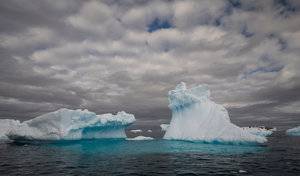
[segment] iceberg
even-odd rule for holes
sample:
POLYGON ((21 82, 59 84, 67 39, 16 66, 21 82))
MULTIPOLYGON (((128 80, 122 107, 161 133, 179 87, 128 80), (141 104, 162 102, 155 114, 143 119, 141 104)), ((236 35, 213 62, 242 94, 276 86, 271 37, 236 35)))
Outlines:
POLYGON ((276 128, 272 128, 268 129, 265 127, 242 127, 243 130, 247 131, 252 134, 265 137, 268 136, 270 136, 275 130, 276 132, 276 128))
POLYGON ((155 138, 142 136, 136 136, 138 137, 130 138, 125 139, 127 140, 152 140, 155 138))
POLYGON ((163 138, 165 139, 178 140, 187 140, 207 142, 234 143, 263 143, 267 141, 265 137, 253 134, 246 130, 244 130, 231 122, 227 110, 221 105, 217 104, 210 99, 210 90, 204 86, 200 85, 187 90, 185 82, 181 82, 174 90, 169 91, 169 107, 172 112, 172 118, 169 126, 163 138))
POLYGON ((125 111, 119 112, 115 115, 109 113, 105 114, 97 115, 93 112, 86 110, 81 110, 59 109, 59 110, 42 115, 30 120, 21 123, 17 121, 7 121, 7 128, 3 134, 10 140, 19 141, 42 140, 73 140, 90 139, 113 138, 126 138, 125 129, 128 125, 132 124, 135 120, 134 115, 125 113, 125 111))
POLYGON ((132 129, 134 130, 130 130, 130 132, 135 133, 141 133, 143 131, 140 129, 132 129))
POLYGON ((287 130, 286 133, 287 135, 294 136, 300 136, 300 126, 293 128, 287 130))
POLYGON ((162 131, 167 131, 167 129, 168 129, 170 125, 168 124, 161 124, 160 126, 162 131))

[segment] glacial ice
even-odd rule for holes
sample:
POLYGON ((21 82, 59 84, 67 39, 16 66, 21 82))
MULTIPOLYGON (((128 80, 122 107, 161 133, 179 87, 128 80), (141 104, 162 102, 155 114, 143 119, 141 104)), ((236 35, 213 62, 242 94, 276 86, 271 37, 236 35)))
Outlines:
POLYGON ((300 126, 293 128, 287 130, 286 133, 287 135, 294 136, 300 136, 300 126))
POLYGON ((163 139, 186 140, 200 141, 207 142, 244 143, 263 143, 267 141, 265 137, 253 134, 251 134, 248 130, 244 130, 231 122, 227 110, 221 105, 217 104, 210 100, 210 91, 204 86, 200 85, 190 89, 187 89, 185 83, 181 82, 174 90, 169 91, 169 107, 172 112, 172 117, 169 128, 168 126, 163 139))
POLYGON ((6 129, 1 129, 1 135, 8 139, 17 141, 28 140, 72 140, 89 139, 112 138, 126 138, 125 129, 128 125, 132 124, 135 120, 134 115, 123 112, 119 112, 115 115, 109 113, 107 114, 96 115, 95 113, 87 110, 81 110, 59 109, 59 110, 42 115, 30 120, 21 123, 17 121, 9 120, 6 123, 6 129))
POLYGON ((168 129, 170 125, 168 124, 161 124, 160 126, 162 131, 167 131, 167 129, 168 129))
POLYGON ((268 136, 270 136, 275 130, 276 132, 276 128, 266 129, 268 128, 262 127, 242 127, 243 130, 247 131, 252 134, 265 137, 268 136))
POLYGON ((20 123, 20 121, 11 119, 0 119, 0 141, 7 141, 9 140, 7 136, 8 132, 13 128, 16 128, 20 123))
POLYGON ((125 139, 127 140, 152 140, 155 138, 143 136, 136 136, 138 137, 130 138, 125 139))
POLYGON ((143 131, 140 129, 132 129, 134 130, 130 130, 130 132, 135 133, 139 133, 143 131))

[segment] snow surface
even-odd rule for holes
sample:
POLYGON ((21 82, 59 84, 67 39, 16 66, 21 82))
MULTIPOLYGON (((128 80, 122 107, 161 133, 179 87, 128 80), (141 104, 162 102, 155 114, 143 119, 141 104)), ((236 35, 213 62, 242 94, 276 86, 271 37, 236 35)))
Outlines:
POLYGON ((140 129, 133 129, 135 130, 130 130, 130 132, 135 133, 139 133, 143 131, 140 129))
POLYGON ((210 142, 248 143, 249 142, 259 143, 263 143, 267 141, 265 137, 252 134, 248 131, 241 128, 232 123, 231 122, 227 110, 221 105, 217 104, 210 100, 210 91, 205 87, 200 85, 190 89, 187 89, 185 84, 183 82, 176 86, 175 90, 169 91, 169 107, 172 112, 172 118, 169 126, 164 136, 164 139, 187 140, 192 140, 210 142))
POLYGON ((138 137, 130 138, 125 139, 127 140, 152 140, 155 138, 142 136, 136 136, 138 137))
POLYGON ((62 109, 42 115, 30 120, 21 123, 17 121, 9 120, 6 122, 7 126, 6 130, 2 130, 0 136, 6 136, 12 140, 71 140, 88 139, 111 138, 126 138, 125 130, 124 129, 135 121, 134 115, 123 112, 119 112, 115 115, 111 114, 105 114, 97 115, 93 112, 86 110, 79 110, 62 109))
POLYGON ((247 131, 252 134, 260 136, 270 136, 275 130, 276 132, 276 128, 268 129, 267 129, 264 127, 242 127, 242 129, 247 131))
POLYGON ((300 126, 290 129, 289 129, 285 132, 289 135, 294 136, 300 136, 300 126))
POLYGON ((161 124, 160 126, 162 131, 167 131, 167 129, 168 129, 170 125, 168 124, 161 124))

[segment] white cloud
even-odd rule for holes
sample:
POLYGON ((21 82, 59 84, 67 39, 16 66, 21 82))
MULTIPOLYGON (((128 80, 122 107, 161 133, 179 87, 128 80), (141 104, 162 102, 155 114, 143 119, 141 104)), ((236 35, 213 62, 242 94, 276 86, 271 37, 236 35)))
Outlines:
POLYGON ((196 1, 198 0, 189 0, 185 1, 176 1, 174 4, 174 22, 175 26, 181 29, 188 29, 188 31, 191 27, 195 27, 199 25, 208 24, 212 24, 216 18, 223 14, 224 12, 225 5, 226 5, 224 1, 212 0, 196 1))

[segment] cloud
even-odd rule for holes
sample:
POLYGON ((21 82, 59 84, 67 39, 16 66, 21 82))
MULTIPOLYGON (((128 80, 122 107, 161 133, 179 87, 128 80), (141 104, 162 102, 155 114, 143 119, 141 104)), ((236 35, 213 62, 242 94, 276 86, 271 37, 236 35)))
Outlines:
POLYGON ((37 47, 43 45, 48 44, 52 41, 55 36, 49 29, 45 28, 29 28, 28 30, 23 33, 20 33, 16 35, 4 35, 0 36, 1 45, 5 48, 14 49, 19 49, 25 46, 28 47, 37 47))
POLYGON ((227 106, 235 119, 250 120, 245 117, 257 120, 262 119, 279 120, 285 114, 292 118, 296 118, 298 111, 287 112, 296 108, 299 97, 297 91, 300 85, 299 58, 300 36, 299 5, 298 1, 288 1, 288 5, 274 1, 174 1, 83 1, 77 0, 64 2, 43 0, 37 3, 12 1, 0 4, 0 52, 1 56, 0 73, 1 118, 7 117, 28 118, 63 107, 74 108, 86 108, 99 113, 124 110, 136 113, 139 120, 154 121, 169 118, 167 92, 179 82, 184 81, 191 86, 198 84, 207 84, 212 91, 212 98, 217 102, 227 106))

